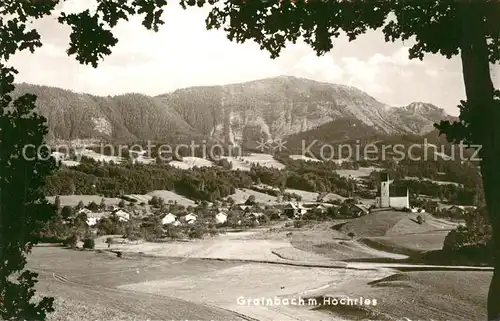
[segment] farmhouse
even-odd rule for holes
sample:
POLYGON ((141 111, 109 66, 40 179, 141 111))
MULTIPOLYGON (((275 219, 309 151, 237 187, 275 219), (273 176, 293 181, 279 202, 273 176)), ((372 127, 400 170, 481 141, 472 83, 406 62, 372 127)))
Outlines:
POLYGON ((361 204, 349 204, 347 208, 347 213, 352 216, 355 217, 359 217, 363 215, 365 215, 369 213, 369 210, 365 205, 361 204))
POLYGON ((322 204, 317 205, 314 209, 315 211, 320 213, 323 214, 327 212, 327 207, 324 205, 322 204))
POLYGON ((195 223, 197 219, 197 215, 193 213, 190 213, 188 214, 184 216, 183 215, 183 219, 186 223, 190 224, 194 224, 195 223))
POLYGON ((162 225, 166 225, 171 224, 176 221, 177 217, 173 214, 171 213, 167 213, 162 219, 162 225))
POLYGON ((217 224, 222 224, 226 222, 227 220, 227 214, 223 212, 219 212, 217 215, 216 213, 215 220, 217 224))
POLYGON ((112 215, 117 216, 119 221, 125 222, 129 221, 130 217, 130 214, 126 211, 123 209, 114 209, 116 210, 112 211, 112 215))
POLYGON ((265 213, 259 212, 253 212, 249 214, 249 217, 255 219, 257 219, 265 215, 263 214, 265 213))
POLYGON ((246 205, 240 205, 238 206, 241 211, 248 212, 251 210, 252 206, 246 205))
POLYGON ((409 201, 409 192, 407 188, 405 191, 401 191, 395 190, 390 188, 391 181, 388 174, 382 174, 381 181, 379 197, 376 198, 376 207, 383 208, 397 208, 401 209, 406 208, 410 208, 409 201))
POLYGON ((90 215, 93 213, 92 211, 86 208, 83 208, 79 210, 78 209, 77 216, 81 214, 90 215))
POLYGON ((447 210, 451 213, 459 215, 463 215, 464 214, 475 210, 477 208, 474 206, 468 206, 454 205, 450 207, 447 210))
POLYGON ((321 214, 325 214, 328 210, 328 208, 333 206, 332 204, 314 203, 310 203, 308 204, 304 204, 303 207, 309 211, 313 211, 313 212, 321 214))
POLYGON ((298 217, 304 215, 307 211, 307 210, 302 204, 298 203, 288 202, 288 203, 283 209, 283 214, 290 218, 294 217, 298 217))
POLYGON ((95 213, 91 212, 85 215, 87 215, 86 223, 89 227, 94 226, 99 222, 99 220, 106 216, 107 213, 95 213))

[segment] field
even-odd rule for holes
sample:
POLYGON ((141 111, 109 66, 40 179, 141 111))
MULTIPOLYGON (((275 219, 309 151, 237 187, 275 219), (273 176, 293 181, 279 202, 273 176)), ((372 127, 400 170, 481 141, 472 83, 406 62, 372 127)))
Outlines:
POLYGON ((443 220, 435 218, 425 212, 420 214, 390 211, 379 211, 347 223, 339 229, 344 233, 353 232, 361 243, 377 249, 407 255, 428 251, 441 250, 445 237, 450 230, 456 228, 457 224, 443 220), (419 214, 426 220, 423 224, 418 224, 416 218, 419 214))
POLYGON ((57 296, 57 311, 49 321, 76 319, 83 320, 107 319, 112 320, 178 319, 225 320, 330 320, 335 321, 358 320, 372 316, 371 320, 392 320, 405 317, 411 320, 474 320, 485 319, 486 295, 491 274, 488 268, 478 271, 474 268, 402 264, 397 262, 408 257, 403 254, 395 254, 390 244, 421 251, 432 249, 442 241, 438 235, 444 235, 444 228, 454 226, 446 221, 427 218, 426 224, 412 234, 407 232, 415 227, 410 213, 385 211, 356 219, 325 223, 309 224, 302 228, 287 227, 282 223, 271 228, 260 228, 242 232, 233 232, 202 240, 155 243, 145 242, 113 243, 109 249, 104 236, 96 239, 96 251, 81 251, 50 247, 36 247, 28 261, 29 267, 40 273, 39 293, 57 296), (379 303, 375 306, 321 305, 323 298, 342 295, 375 299, 379 303), (316 305, 291 305, 241 304, 241 299, 262 299, 317 298, 316 305), (377 248, 365 243, 366 238, 386 244, 377 248), (356 231, 356 238, 346 237, 346 231, 356 231), (117 251, 124 253, 122 259, 115 256, 117 251), (365 260, 382 260, 376 264, 365 260), (393 263, 382 263, 389 258, 393 263))
POLYGON ((343 177, 356 179, 360 179, 364 177, 368 176, 374 171, 383 171, 383 169, 382 168, 372 167, 361 167, 356 170, 344 169, 336 170, 337 174, 338 174, 343 177))
POLYGON ((232 156, 222 157, 229 161, 232 165, 232 169, 235 170, 246 171, 250 170, 252 164, 257 164, 264 167, 268 167, 280 169, 284 169, 285 165, 281 163, 274 159, 272 155, 259 153, 253 153, 248 156, 244 156, 238 157, 232 156))
POLYGON ((120 163, 124 160, 122 157, 116 156, 110 156, 104 155, 88 149, 83 149, 75 151, 77 158, 83 156, 94 159, 96 161, 112 162, 116 163, 120 163))
MULTIPOLYGON (((353 277, 358 278, 362 275, 370 280, 385 276, 388 272, 356 271, 347 276, 344 269, 312 268, 300 264, 327 264, 323 257, 296 250, 296 262, 280 258, 272 252, 283 247, 293 248, 284 241, 254 239, 252 233, 223 236, 218 240, 171 244, 112 245, 112 251, 126 247, 125 258, 119 259, 106 253, 67 250, 51 247, 36 247, 30 258, 30 267, 41 274, 40 292, 45 294, 63 297, 58 303, 64 308, 57 312, 53 320, 66 320, 60 314, 69 314, 70 308, 82 320, 89 320, 100 314, 116 320, 126 313, 131 315, 127 319, 137 318, 170 319, 234 320, 243 314, 247 320, 321 320, 327 318, 331 320, 346 320, 340 317, 326 315, 309 307, 285 306, 259 306, 238 304, 238 298, 252 298, 297 297, 353 277), (162 258, 147 257, 148 253, 162 258), (218 260, 208 260, 200 258, 218 258, 218 260), (298 265, 278 264, 292 262, 298 265)), ((98 240, 98 248, 106 248, 102 240, 98 240)))
POLYGON ((75 167, 80 165, 80 162, 76 161, 66 160, 64 160, 60 162, 62 163, 62 164, 68 167, 75 167))
MULTIPOLYGON (((135 199, 138 204, 142 202, 147 203, 154 196, 161 197, 167 202, 176 202, 181 205, 188 206, 195 206, 195 202, 189 199, 174 192, 166 190, 156 190, 144 195, 140 194, 130 194, 125 196, 131 199, 135 199)), ((81 200, 87 206, 90 202, 94 202, 99 205, 103 197, 96 195, 60 195, 59 197, 61 201, 61 206, 76 206, 81 200)), ((119 198, 108 198, 104 197, 105 205, 117 205, 122 200, 119 198)), ((49 202, 54 203, 55 201, 55 196, 51 196, 46 198, 49 202)))
MULTIPOLYGON (((493 273, 487 272, 457 271, 452 272, 440 271, 419 271, 413 272, 397 273, 377 281, 367 282, 357 280, 348 282, 325 291, 324 295, 330 293, 336 296, 345 295, 349 296, 376 299, 378 305, 368 308, 378 316, 375 320, 433 320, 437 321, 454 320, 466 321, 486 319, 486 303, 488 287, 493 273)), ((340 307, 330 306, 325 308, 333 312, 341 311, 340 307)))
MULTIPOLYGON (((64 206, 77 206, 80 201, 84 201, 82 202, 87 206, 90 202, 94 202, 99 205, 103 197, 96 195, 62 195, 58 197, 60 197, 61 205, 64 206)), ((108 198, 104 198, 106 205, 116 205, 120 202, 120 198, 108 198)), ((54 203, 55 201, 55 196, 50 196, 46 198, 49 202, 54 203)))
POLYGON ((302 200, 302 202, 316 202, 319 194, 314 192, 310 192, 301 190, 293 189, 286 189, 285 192, 289 193, 293 193, 301 196, 302 200))
POLYGON ((166 202, 176 202, 181 205, 186 206, 196 206, 194 201, 176 193, 171 191, 165 190, 156 190, 144 195, 140 194, 133 194, 125 195, 129 198, 136 199, 138 203, 144 202, 147 203, 151 200, 153 196, 160 197, 166 202))
POLYGON ((246 163, 247 161, 251 164, 257 164, 264 167, 268 167, 280 169, 284 169, 285 165, 281 163, 274 159, 272 155, 260 153, 253 153, 248 156, 245 156, 241 157, 246 163))
POLYGON ((160 260, 148 258, 140 258, 118 259, 102 253, 74 251, 50 247, 39 247, 34 249, 33 253, 30 257, 29 267, 40 274, 40 282, 38 286, 40 294, 57 296, 56 304, 59 308, 54 315, 50 316, 49 320, 102 320, 189 319, 201 319, 236 320, 241 319, 233 314, 220 309, 179 299, 175 296, 169 297, 144 294, 138 292, 121 290, 117 287, 122 284, 144 280, 165 279, 173 276, 202 274, 208 271, 218 270, 223 266, 234 266, 230 263, 183 264, 180 260, 160 260))
POLYGON ((173 161, 169 162, 169 165, 182 169, 190 169, 194 167, 212 167, 214 164, 210 161, 209 160, 197 157, 183 157, 182 161, 173 161))
POLYGON ((455 182, 445 181, 432 180, 427 178, 423 178, 421 179, 417 177, 407 176, 404 178, 407 180, 420 180, 432 182, 432 183, 440 185, 454 185, 458 187, 462 187, 464 185, 455 182))
POLYGON ((234 170, 245 171, 249 171, 250 169, 250 164, 247 162, 246 162, 239 157, 235 157, 230 156, 226 157, 221 157, 227 160, 228 162, 232 164, 232 169, 234 170))
POLYGON ((376 250, 356 241, 349 239, 342 233, 323 226, 312 226, 293 233, 291 237, 291 243, 294 247, 303 251, 315 253, 337 261, 368 258, 380 258, 405 259, 407 256, 376 250))
POLYGON ((372 247, 398 253, 408 253, 406 254, 418 253, 428 251, 442 250, 444 240, 449 231, 435 231, 433 232, 415 234, 401 235, 386 237, 368 237, 362 240, 366 244, 372 247))
MULTIPOLYGON (((167 202, 171 201, 187 207, 196 205, 194 201, 172 191, 164 190, 156 190, 146 194, 129 194, 125 196, 131 199, 135 199, 138 204, 142 202, 147 203, 154 196, 161 197, 167 202)), ((238 203, 243 203, 248 199, 250 195, 254 195, 257 202, 268 204, 277 204, 277 197, 249 189, 236 189, 236 193, 229 196, 238 203)), ((81 200, 86 205, 92 201, 98 204, 100 203, 103 197, 96 195, 61 195, 60 198, 62 206, 68 205, 71 206, 76 206, 81 200)), ((287 190, 287 192, 296 193, 302 196, 304 201, 316 202, 317 193, 313 193, 296 190, 287 190)), ((116 205, 120 202, 120 198, 104 198, 106 205, 116 205)), ((47 198, 50 202, 54 203, 56 197, 52 196, 47 198)))
POLYGON ((263 193, 248 189, 236 189, 234 194, 230 195, 231 198, 237 203, 243 203, 248 199, 250 195, 254 195, 257 202, 264 203, 264 204, 275 203, 277 202, 277 198, 274 196, 263 193))
POLYGON ((303 155, 289 155, 289 159, 290 158, 294 160, 300 160, 307 161, 318 162, 322 161, 320 159, 308 157, 303 155))
POLYGON ((342 227, 343 232, 353 232, 357 235, 365 237, 392 236, 410 234, 417 234, 443 230, 448 231, 456 227, 456 224, 446 222, 442 220, 436 219, 429 214, 425 213, 418 214, 394 211, 378 211, 349 222, 342 227), (423 217, 425 221, 421 224, 418 224, 417 219, 419 215, 423 217))
MULTIPOLYGON (((222 157, 228 160, 232 165, 234 170, 246 171, 250 170, 252 164, 257 164, 261 166, 280 169, 284 169, 285 165, 274 159, 273 155, 260 153, 253 153, 249 155, 237 157, 228 156, 222 157)), ((52 155, 57 160, 61 160, 63 164, 69 167, 77 166, 81 163, 79 158, 83 156, 93 159, 96 161, 113 162, 117 164, 124 161, 123 157, 115 156, 107 156, 88 149, 83 148, 75 151, 77 159, 76 161, 64 159, 68 156, 61 152, 53 152, 52 155)), ((169 162, 169 165, 181 169, 190 169, 194 167, 211 167, 215 165, 212 161, 198 157, 190 157, 186 156, 180 161, 173 160, 169 162)), ((150 164, 155 162, 155 160, 151 158, 145 157, 144 153, 139 153, 135 159, 136 162, 146 164, 150 164)))
POLYGON ((329 193, 325 195, 323 199, 326 202, 339 200, 337 201, 344 201, 346 198, 340 195, 332 193, 329 193))

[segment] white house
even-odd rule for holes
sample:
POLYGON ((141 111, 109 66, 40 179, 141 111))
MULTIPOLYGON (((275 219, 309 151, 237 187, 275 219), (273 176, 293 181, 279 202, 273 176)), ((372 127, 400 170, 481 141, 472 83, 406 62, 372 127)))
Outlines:
POLYGON ((297 203, 289 202, 288 203, 283 209, 284 215, 285 215, 289 217, 300 217, 305 214, 306 214, 308 209, 304 207, 301 203, 297 203))
POLYGON ((410 208, 409 201, 409 191, 410 190, 406 189, 406 195, 391 195, 390 190, 390 185, 392 182, 387 174, 383 174, 382 176, 380 190, 380 196, 376 198, 376 207, 383 208, 410 208))
POLYGON ((98 218, 94 217, 87 217, 86 224, 89 226, 93 226, 97 224, 98 220, 98 218))
POLYGON ((332 206, 331 204, 326 205, 324 204, 313 204, 310 206, 307 207, 314 211, 319 213, 324 214, 327 212, 328 208, 332 206))
POLYGON ((94 213, 90 210, 86 208, 81 208, 83 209, 78 210, 77 215, 82 214, 86 214, 87 216, 92 214, 94 213))
POLYGON ((176 221, 177 217, 173 214, 171 213, 169 213, 163 217, 162 220, 162 225, 172 224, 172 223, 176 221))
POLYGON ((112 212, 113 215, 117 216, 119 221, 125 222, 129 221, 130 217, 130 214, 126 211, 122 209, 117 209, 112 212))
POLYGON ((106 213, 92 213, 92 212, 88 214, 87 215, 86 223, 89 227, 94 226, 99 222, 99 220, 105 216, 106 216, 106 213))
POLYGON ((246 211, 250 211, 252 207, 248 205, 239 205, 239 209, 246 212, 246 211))
POLYGON ((249 214, 249 216, 256 219, 260 217, 264 216, 264 213, 260 212, 253 212, 249 214))
POLYGON ((189 224, 194 224, 197 219, 197 215, 193 213, 190 213, 186 215, 183 218, 183 220, 189 224))
POLYGON ((219 212, 217 215, 216 213, 215 220, 217 224, 222 224, 226 222, 227 220, 227 214, 223 212, 219 212))

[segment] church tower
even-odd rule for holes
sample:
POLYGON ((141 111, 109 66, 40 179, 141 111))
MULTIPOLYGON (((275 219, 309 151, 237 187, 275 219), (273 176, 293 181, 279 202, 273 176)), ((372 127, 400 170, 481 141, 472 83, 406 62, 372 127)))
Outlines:
POLYGON ((387 174, 382 174, 381 176, 380 197, 380 207, 384 208, 389 207, 390 207, 390 184, 389 175, 387 174))

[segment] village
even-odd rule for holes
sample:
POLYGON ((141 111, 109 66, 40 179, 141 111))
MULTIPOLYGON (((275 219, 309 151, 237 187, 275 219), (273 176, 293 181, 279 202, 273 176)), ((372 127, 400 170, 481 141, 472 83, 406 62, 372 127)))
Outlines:
MULTIPOLYGON (((330 198, 319 193, 315 201, 301 201, 301 196, 296 194, 271 204, 259 202, 251 194, 245 202, 237 203, 230 198, 212 203, 200 201, 188 206, 178 204, 176 200, 168 200, 155 196, 151 197, 148 202, 139 202, 131 196, 124 196, 117 204, 107 205, 103 197, 99 205, 94 202, 85 205, 82 200, 75 206, 62 205, 59 197, 55 197, 55 202, 64 224, 71 226, 81 225, 80 231, 77 236, 72 236, 73 242, 86 239, 91 240, 98 236, 123 232, 125 238, 130 238, 130 229, 142 230, 142 233, 136 233, 135 239, 159 240, 166 237, 173 239, 189 236, 202 239, 206 234, 213 235, 224 232, 228 229, 254 228, 260 226, 272 225, 279 221, 293 221, 295 226, 299 226, 308 221, 343 220, 357 218, 380 211, 391 210, 397 212, 426 213, 463 223, 464 214, 474 211, 477 207, 456 205, 441 206, 435 201, 420 202, 420 206, 410 206, 410 190, 397 193, 392 189, 391 182, 387 174, 380 174, 382 178, 376 199, 330 198), (173 233, 174 229, 185 233, 173 233), (147 234, 155 234, 154 238, 147 234)), ((419 222, 424 219, 416 217, 419 222)))
MULTIPOLYGON (((459 315, 464 320, 476 319, 482 312, 480 304, 467 304, 457 295, 442 300, 439 296, 441 286, 459 286, 461 278, 472 280, 481 287, 481 299, 491 269, 461 256, 452 250, 468 239, 454 236, 476 209, 472 206, 444 204, 423 195, 413 200, 411 189, 393 189, 396 182, 384 173, 379 173, 380 182, 373 198, 343 198, 331 193, 308 193, 287 189, 285 194, 275 199, 265 197, 268 186, 260 184, 237 195, 214 202, 186 200, 165 192, 148 197, 132 194, 116 199, 104 198, 84 204, 90 198, 84 194, 75 206, 67 204, 69 196, 54 197, 60 223, 49 226, 50 230, 67 237, 62 246, 51 244, 50 235, 45 235, 44 245, 35 248, 31 268, 44 276, 42 291, 58 287, 61 297, 82 302, 93 311, 84 312, 85 316, 107 313, 122 314, 100 304, 109 301, 123 306, 122 295, 134 295, 134 304, 121 307, 129 319, 132 313, 153 317, 176 313, 206 314, 197 304, 205 306, 208 297, 212 305, 248 318, 264 320, 323 320, 320 300, 361 295, 379 300, 382 308, 397 317, 406 316, 411 320, 425 316, 459 315), (267 297, 292 298, 303 295, 316 304, 308 307, 237 305, 237 296, 251 296, 256 294, 267 297), (166 311, 159 308, 174 297, 187 300, 191 308, 179 308, 177 303, 173 310, 166 311), (427 289, 431 296, 419 295, 419 301, 412 305, 416 290, 427 289), (43 269, 48 262, 61 264, 49 273, 43 269), (149 294, 160 295, 153 302, 149 294), (74 295, 75 286, 83 294, 74 295)), ((334 318, 342 316, 347 320, 387 320, 379 317, 378 306, 365 310, 360 307, 339 306, 328 310, 334 318)), ((362 178, 355 181, 362 186, 367 186, 362 178)), ((80 196, 72 195, 73 203, 80 196)), ((66 301, 62 312, 68 310, 66 301)))

